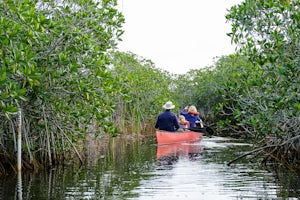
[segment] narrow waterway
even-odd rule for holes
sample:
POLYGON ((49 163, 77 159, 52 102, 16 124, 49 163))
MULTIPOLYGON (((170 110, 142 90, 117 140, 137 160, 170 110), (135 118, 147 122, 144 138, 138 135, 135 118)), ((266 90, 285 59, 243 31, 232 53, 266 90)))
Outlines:
POLYGON ((155 199, 159 200, 188 199, 220 199, 224 200, 229 199, 298 199, 300 192, 300 179, 294 176, 288 178, 289 174, 281 173, 282 178, 261 168, 251 156, 240 160, 229 166, 226 164, 231 160, 252 148, 250 144, 243 141, 219 137, 204 137, 202 141, 195 143, 186 143, 157 146, 154 138, 148 137, 143 139, 122 138, 112 140, 99 148, 98 144, 89 154, 89 159, 83 167, 69 167, 53 169, 49 172, 25 173, 20 177, 16 176, 4 177, 0 179, 0 199, 6 200, 13 199, 35 200, 50 199, 60 200, 65 199, 130 199, 134 200, 155 199))

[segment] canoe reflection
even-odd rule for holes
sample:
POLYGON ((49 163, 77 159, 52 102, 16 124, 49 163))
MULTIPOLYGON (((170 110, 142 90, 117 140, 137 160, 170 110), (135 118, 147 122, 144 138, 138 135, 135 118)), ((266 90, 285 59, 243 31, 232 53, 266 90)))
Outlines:
POLYGON ((178 157, 185 157, 191 159, 191 160, 198 159, 203 151, 203 147, 198 143, 172 143, 174 144, 157 145, 157 157, 158 161, 164 161, 166 165, 167 164, 171 164, 175 162, 180 158, 178 157))

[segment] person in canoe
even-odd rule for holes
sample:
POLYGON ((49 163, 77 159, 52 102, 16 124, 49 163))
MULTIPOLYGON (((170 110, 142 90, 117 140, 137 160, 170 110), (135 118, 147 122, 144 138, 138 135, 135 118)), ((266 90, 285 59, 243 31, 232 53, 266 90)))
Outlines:
POLYGON ((175 108, 175 106, 170 100, 163 105, 163 107, 165 110, 165 111, 159 114, 157 118, 157 120, 155 126, 156 129, 163 130, 171 132, 174 132, 180 128, 177 117, 177 116, 170 110, 175 108))
POLYGON ((185 129, 183 130, 190 128, 190 124, 189 121, 187 121, 183 115, 179 115, 178 120, 179 118, 179 122, 180 128, 185 129))
POLYGON ((183 109, 180 111, 180 115, 183 115, 190 124, 190 128, 195 128, 196 126, 196 122, 199 123, 197 122, 202 122, 202 121, 199 115, 200 114, 197 110, 195 106, 191 105, 193 106, 187 106, 183 109))

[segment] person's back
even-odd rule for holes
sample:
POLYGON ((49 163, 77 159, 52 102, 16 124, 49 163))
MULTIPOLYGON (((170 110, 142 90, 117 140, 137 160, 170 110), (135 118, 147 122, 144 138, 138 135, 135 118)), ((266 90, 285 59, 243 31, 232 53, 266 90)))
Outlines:
POLYGON ((197 113, 197 110, 195 106, 190 106, 187 110, 187 106, 185 109, 181 110, 180 115, 183 115, 190 124, 190 127, 193 128, 195 127, 195 122, 200 120, 199 113, 198 111, 197 113))
POLYGON ((189 121, 187 121, 183 115, 179 115, 178 120, 179 118, 179 124, 180 128, 185 129, 190 128, 190 124, 189 121))
POLYGON ((175 106, 171 103, 173 102, 168 102, 162 107, 165 108, 165 111, 159 114, 159 115, 157 118, 156 125, 155 123, 155 128, 160 129, 158 130, 163 130, 167 131, 174 132, 179 128, 178 120, 175 114, 171 112, 171 108, 172 110, 175 106))

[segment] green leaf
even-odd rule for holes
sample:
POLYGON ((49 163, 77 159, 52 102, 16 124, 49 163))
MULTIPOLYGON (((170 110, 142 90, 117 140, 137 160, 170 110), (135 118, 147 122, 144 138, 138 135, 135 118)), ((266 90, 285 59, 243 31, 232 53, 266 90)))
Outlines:
POLYGON ((1 77, 1 81, 5 81, 6 79, 6 71, 2 71, 1 77))
POLYGON ((17 107, 9 105, 5 107, 2 109, 6 112, 13 113, 17 113, 18 111, 17 107))

